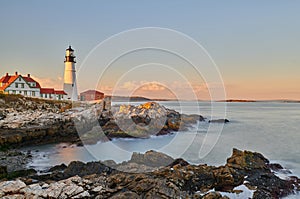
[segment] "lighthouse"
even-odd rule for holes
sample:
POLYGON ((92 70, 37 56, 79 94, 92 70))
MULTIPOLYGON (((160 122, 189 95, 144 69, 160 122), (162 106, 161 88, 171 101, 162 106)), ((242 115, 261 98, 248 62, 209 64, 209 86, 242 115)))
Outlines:
POLYGON ((64 90, 67 94, 67 99, 74 101, 76 101, 78 100, 78 96, 76 78, 76 71, 75 67, 76 59, 75 61, 76 56, 74 54, 74 50, 73 50, 70 45, 69 48, 66 49, 65 59, 64 64, 65 64, 64 77, 64 90))

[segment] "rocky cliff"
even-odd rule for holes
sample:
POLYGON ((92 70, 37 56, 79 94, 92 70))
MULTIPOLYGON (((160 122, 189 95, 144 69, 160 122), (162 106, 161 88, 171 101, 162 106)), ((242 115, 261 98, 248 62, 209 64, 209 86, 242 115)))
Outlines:
POLYGON ((169 109, 154 102, 148 102, 139 106, 125 105, 110 107, 110 102, 102 101, 94 104, 82 103, 72 103, 65 101, 44 100, 14 95, 0 95, 0 146, 20 146, 34 144, 40 144, 58 142, 71 142, 89 144, 94 144, 99 141, 107 141, 114 138, 147 138, 151 136, 162 135, 168 134, 180 130, 185 130, 200 121, 204 121, 203 117, 199 115, 185 115, 169 109))

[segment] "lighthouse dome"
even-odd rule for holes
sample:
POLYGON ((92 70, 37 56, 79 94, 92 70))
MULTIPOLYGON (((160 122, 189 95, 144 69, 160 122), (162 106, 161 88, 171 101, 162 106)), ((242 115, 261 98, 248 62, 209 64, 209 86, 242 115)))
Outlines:
POLYGON ((71 47, 71 45, 69 45, 69 47, 65 50, 68 51, 74 51, 71 47))

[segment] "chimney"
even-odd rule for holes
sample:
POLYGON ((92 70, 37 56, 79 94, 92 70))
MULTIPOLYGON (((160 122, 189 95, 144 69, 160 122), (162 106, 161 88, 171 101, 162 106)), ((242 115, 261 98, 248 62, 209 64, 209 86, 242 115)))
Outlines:
POLYGON ((18 74, 18 72, 15 72, 15 76, 19 75, 18 74))
POLYGON ((6 73, 6 76, 8 76, 8 73, 6 73))
POLYGON ((30 74, 26 75, 30 78, 30 74))

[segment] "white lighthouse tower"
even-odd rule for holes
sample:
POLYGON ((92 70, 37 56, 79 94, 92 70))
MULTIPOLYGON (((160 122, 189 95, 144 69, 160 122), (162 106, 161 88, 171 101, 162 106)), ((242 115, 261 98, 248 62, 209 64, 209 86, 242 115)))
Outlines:
POLYGON ((67 99, 74 101, 77 101, 78 99, 78 95, 76 79, 76 74, 75 65, 76 61, 75 59, 74 50, 73 50, 70 45, 68 49, 66 49, 65 62, 64 60, 65 65, 64 76, 64 90, 67 94, 67 99))

